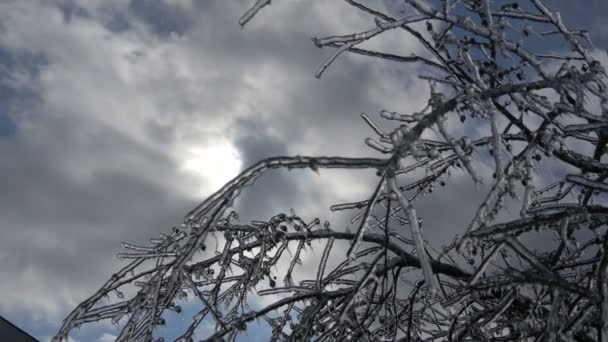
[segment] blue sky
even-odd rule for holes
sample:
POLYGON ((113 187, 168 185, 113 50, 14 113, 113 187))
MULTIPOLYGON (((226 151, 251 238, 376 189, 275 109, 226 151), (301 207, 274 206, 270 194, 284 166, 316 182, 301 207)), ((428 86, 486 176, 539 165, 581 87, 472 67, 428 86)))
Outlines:
MULTIPOLYGON (((40 339, 53 335, 68 312, 122 265, 115 257, 120 241, 141 242, 170 228, 194 205, 254 161, 274 155, 371 155, 362 140, 371 133, 358 117, 362 111, 375 116, 382 109, 405 111, 423 108, 429 89, 415 77, 416 67, 353 56, 343 56, 317 81, 313 72, 331 50, 315 48, 309 38, 362 31, 373 25, 373 20, 338 0, 276 0, 241 31, 236 21, 254 1, 248 0, 10 0, 0 2, 0 249, 0 314, 40 339)), ((243 195, 242 218, 265 219, 293 207, 303 214, 347 222, 325 210, 330 204, 361 199, 369 193, 374 178, 372 174, 324 172, 320 176, 297 172, 267 175, 243 195)), ((430 241, 453 229, 454 222, 465 222, 481 194, 469 191, 470 183, 462 175, 442 195, 421 202, 421 216, 428 215, 430 241), (431 215, 438 205, 445 209, 445 216, 431 215)), ((590 30, 598 51, 608 49, 608 2, 601 0, 551 0, 546 3, 561 12, 567 24, 590 30)), ((422 49, 398 32, 390 32, 370 43, 368 47, 405 55, 422 49)), ((109 324, 83 329, 73 336, 77 341, 102 341, 117 332, 109 324)), ((397 15, 399 1, 369 1, 397 15)), ((305 265, 305 271, 311 271, 315 265, 305 265)))

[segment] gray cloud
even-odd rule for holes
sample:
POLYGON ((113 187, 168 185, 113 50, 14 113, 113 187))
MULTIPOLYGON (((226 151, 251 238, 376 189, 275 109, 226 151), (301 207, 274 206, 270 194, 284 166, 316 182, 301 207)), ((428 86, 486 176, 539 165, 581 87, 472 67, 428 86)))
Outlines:
POLYGON ((0 43, 0 60, 2 63, 0 66, 0 102, 2 105, 2 110, 0 113, 0 137, 13 134, 15 130, 15 122, 24 112, 37 105, 41 98, 38 78, 40 71, 48 62, 43 54, 33 53, 26 51, 13 50, 5 48, 0 43))
POLYGON ((38 118, 43 127, 26 130, 28 134, 35 135, 36 139, 29 138, 21 130, 10 140, 0 144, 0 152, 4 157, 0 162, 0 190, 5 196, 0 197, 0 214, 2 218, 2 265, 0 269, 4 279, 0 287, 4 295, 0 307, 3 313, 19 316, 27 311, 37 316, 49 314, 46 318, 56 320, 66 312, 66 304, 71 305, 93 291, 120 264, 113 256, 120 241, 141 241, 157 234, 178 221, 186 207, 192 206, 194 202, 161 183, 152 183, 139 176, 143 172, 158 179, 176 177, 172 161, 131 141, 127 138, 109 130, 99 132, 99 137, 89 136, 87 141, 78 140, 70 131, 75 129, 74 122, 55 122, 38 118), (75 179, 66 169, 67 159, 94 152, 100 165, 98 169, 84 179, 75 179), (122 158, 133 158, 134 169, 118 170, 103 170, 103 163, 117 163, 122 158))
MULTIPOLYGON (((192 148, 227 144, 237 150, 243 167, 273 155, 328 155, 369 156, 375 154, 363 144, 363 138, 373 134, 358 116, 363 111, 374 117, 382 108, 406 112, 422 108, 429 89, 414 77, 417 68, 346 55, 339 58, 319 81, 313 77, 315 69, 333 50, 315 48, 309 37, 364 31, 374 25, 372 20, 341 2, 276 1, 242 30, 236 22, 252 1, 143 1, 91 1, 63 0, 44 5, 40 1, 26 0, 0 4, 0 94, 1 107, 19 109, 5 118, 0 112, 0 207, 2 234, 0 241, 0 290, 6 295, 0 303, 0 314, 25 323, 35 317, 51 330, 39 331, 40 336, 52 334, 60 319, 80 300, 91 293, 121 264, 114 257, 121 241, 142 242, 175 224, 195 203, 214 190, 216 173, 201 166, 200 174, 182 170, 192 148), (11 124, 10 134, 1 134, 11 124)), ((321 170, 318 176, 309 170, 271 171, 245 192, 238 203, 243 219, 264 219, 293 207, 298 213, 332 219, 333 229, 344 229, 350 214, 328 214, 327 207, 335 202, 365 200, 377 178, 371 173, 321 170)), ((425 234, 430 241, 440 244, 464 226, 484 193, 474 191, 462 177, 454 177, 447 188, 419 202, 420 215, 425 217, 425 234)), ((408 54, 420 48, 396 31, 371 44, 388 51, 408 54)), ((304 267, 309 273, 315 266, 311 264, 304 267)))
POLYGON ((161 36, 167 36, 171 34, 183 35, 196 24, 196 17, 197 13, 189 11, 178 3, 162 0, 130 0, 129 6, 134 15, 147 25, 153 32, 161 36))
MULTIPOLYGON (((151 24, 154 14, 148 3, 135 4, 119 16, 132 20, 120 30, 110 25, 123 5, 67 2, 60 3, 60 11, 30 1, 3 6, 14 15, 2 19, 5 30, 0 39, 8 52, 26 50, 28 54, 45 56, 43 64, 24 66, 31 74, 39 68, 40 79, 27 79, 27 86, 36 85, 37 106, 27 103, 27 112, 14 121, 16 132, 0 144, 3 156, 0 171, 3 179, 0 206, 3 230, 7 235, 2 240, 2 273, 12 280, 2 283, 5 298, 0 305, 1 313, 20 322, 31 321, 34 314, 39 325, 56 329, 58 320, 77 302, 93 291, 120 263, 113 257, 120 241, 143 241, 177 222, 199 197, 187 191, 203 184, 181 170, 182 145, 212 144, 215 139, 226 140, 238 149, 244 166, 271 155, 294 153, 294 144, 306 145, 308 139, 336 132, 334 147, 339 146, 345 127, 338 124, 340 117, 358 116, 358 105, 339 108, 353 98, 366 101, 367 80, 371 72, 368 64, 354 64, 347 57, 326 84, 313 78, 313 68, 327 52, 314 48, 304 33, 296 31, 286 35, 275 27, 265 27, 261 21, 249 31, 241 32, 234 17, 238 8, 233 4, 212 3, 206 12, 201 9, 198 23, 182 28, 151 24), (49 16, 44 38, 26 25, 40 16, 49 16), (171 29, 191 41, 181 41, 166 33, 171 29), (150 34, 159 35, 162 41, 150 41, 150 34), (353 67, 358 68, 356 73, 343 73, 353 67)), ((244 210, 258 219, 321 197, 321 192, 312 189, 305 176, 279 171, 261 180, 243 196, 244 210)), ((26 98, 20 93, 9 93, 6 97, 16 101, 26 98)), ((299 25, 315 25, 323 22, 300 20, 299 25)), ((301 152, 319 152, 320 145, 313 148, 301 152)), ((182 22, 178 12, 172 23, 182 22)), ((8 65, 10 58, 3 55, 3 64, 8 65)), ((49 335, 53 331, 40 331, 40 335, 49 335)), ((361 126, 353 120, 352 127, 361 126)))

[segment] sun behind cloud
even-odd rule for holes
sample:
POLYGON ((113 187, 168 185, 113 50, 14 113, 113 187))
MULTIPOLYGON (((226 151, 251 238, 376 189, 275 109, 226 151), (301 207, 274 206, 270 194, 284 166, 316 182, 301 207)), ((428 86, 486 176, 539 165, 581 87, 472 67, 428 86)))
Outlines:
POLYGON ((191 146, 187 148, 181 161, 181 169, 199 179, 203 184, 200 191, 195 191, 192 195, 206 195, 217 190, 227 182, 239 174, 242 166, 242 161, 238 150, 228 142, 221 142, 213 145, 201 146, 191 146))

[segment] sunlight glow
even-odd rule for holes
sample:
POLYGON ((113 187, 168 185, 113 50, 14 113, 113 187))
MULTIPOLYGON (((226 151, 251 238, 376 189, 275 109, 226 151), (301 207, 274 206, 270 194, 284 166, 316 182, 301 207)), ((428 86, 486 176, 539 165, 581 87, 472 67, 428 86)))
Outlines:
POLYGON ((183 161, 182 169, 200 179, 204 183, 204 187, 199 194, 208 194, 217 190, 227 182, 239 174, 241 169, 242 163, 238 150, 229 143, 225 142, 216 145, 201 147, 192 147, 187 150, 186 157, 183 161))

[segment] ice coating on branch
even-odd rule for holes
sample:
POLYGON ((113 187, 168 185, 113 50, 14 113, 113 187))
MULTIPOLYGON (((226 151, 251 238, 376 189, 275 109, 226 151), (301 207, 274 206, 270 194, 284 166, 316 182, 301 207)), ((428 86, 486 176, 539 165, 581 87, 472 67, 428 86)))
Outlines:
POLYGON ((263 7, 271 4, 271 0, 257 0, 253 6, 239 19, 239 24, 242 28, 243 27, 247 24, 246 23, 250 21, 263 7))
POLYGON ((397 185, 394 177, 391 177, 387 180, 389 184, 389 189, 395 193, 403 211, 406 212, 408 218, 413 240, 415 244, 418 258, 421 266, 426 283, 432 295, 438 295, 443 298, 443 294, 436 279, 432 270, 428 256, 424 246, 425 244, 415 211, 412 206, 402 194, 397 185))
POLYGON ((386 174, 382 174, 381 178, 378 183, 375 190, 367 204, 361 223, 357 231, 354 239, 351 243, 349 248, 346 254, 348 260, 354 261, 355 254, 361 242, 361 240, 368 227, 369 223, 370 216, 376 203, 380 197, 385 186, 386 180, 386 174))

